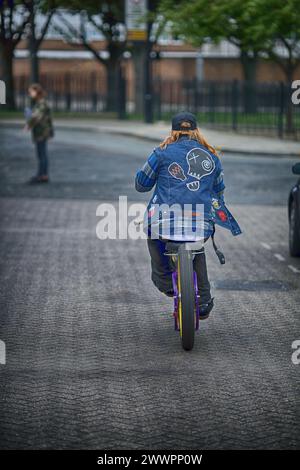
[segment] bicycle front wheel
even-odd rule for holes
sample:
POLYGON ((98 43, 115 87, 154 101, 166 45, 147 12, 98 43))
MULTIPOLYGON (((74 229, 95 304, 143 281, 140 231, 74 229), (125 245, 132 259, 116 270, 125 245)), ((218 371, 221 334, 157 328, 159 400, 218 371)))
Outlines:
POLYGON ((187 250, 184 245, 179 246, 178 255, 178 283, 179 305, 178 304, 179 327, 182 346, 184 350, 190 350, 194 347, 195 325, 195 297, 193 273, 193 260, 191 251, 187 250))

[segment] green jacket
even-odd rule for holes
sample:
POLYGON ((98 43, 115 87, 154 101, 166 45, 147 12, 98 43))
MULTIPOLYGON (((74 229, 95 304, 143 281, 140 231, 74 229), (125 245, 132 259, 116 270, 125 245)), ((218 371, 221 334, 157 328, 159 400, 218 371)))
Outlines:
POLYGON ((51 138, 54 134, 51 113, 50 109, 45 99, 39 99, 35 104, 32 110, 32 113, 30 117, 27 122, 29 128, 32 132, 32 137, 34 142, 40 141, 51 138))

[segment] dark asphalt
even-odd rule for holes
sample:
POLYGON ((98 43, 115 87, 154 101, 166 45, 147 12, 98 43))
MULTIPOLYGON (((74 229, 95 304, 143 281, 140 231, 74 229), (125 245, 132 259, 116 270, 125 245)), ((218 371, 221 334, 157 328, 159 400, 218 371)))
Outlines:
POLYGON ((250 448, 291 449, 300 448, 299 401, 299 366, 292 363, 292 342, 299 338, 300 271, 300 259, 291 259, 288 254, 286 202, 289 190, 295 178, 289 171, 294 160, 224 155, 223 162, 228 189, 226 197, 243 228, 243 236, 236 238, 219 230, 218 239, 227 258, 227 265, 220 267, 211 249, 207 246, 210 277, 214 286, 216 306, 209 320, 202 323, 192 353, 182 351, 178 336, 173 330, 172 303, 151 286, 148 255, 144 241, 122 240, 99 241, 95 234, 97 205, 104 201, 116 202, 120 193, 133 201, 146 200, 146 196, 135 193, 133 186, 134 173, 151 150, 150 143, 137 139, 82 132, 59 131, 50 146, 52 184, 34 187, 24 184, 35 171, 35 161, 29 137, 6 128, 0 128, 0 193, 1 197, 0 258, 0 339, 6 342, 8 364, 0 366, 0 448, 121 449, 179 449, 250 448))
MULTIPOLYGON (((52 184, 47 187, 30 187, 25 183, 36 172, 36 162, 33 148, 29 137, 20 130, 2 127, 0 122, 0 196, 82 199, 107 200, 114 201, 118 199, 119 194, 127 195, 129 200, 137 201, 147 200, 148 196, 137 193, 134 188, 133 181, 137 169, 154 148, 151 142, 128 137, 105 134, 98 135, 94 132, 57 130, 55 139, 50 142, 49 151, 51 156, 50 167, 52 184)), ((289 158, 251 157, 225 154, 221 159, 226 173, 226 183, 228 187, 226 198, 230 204, 250 204, 285 205, 289 191, 295 179, 291 171, 292 164, 298 160, 289 158)))

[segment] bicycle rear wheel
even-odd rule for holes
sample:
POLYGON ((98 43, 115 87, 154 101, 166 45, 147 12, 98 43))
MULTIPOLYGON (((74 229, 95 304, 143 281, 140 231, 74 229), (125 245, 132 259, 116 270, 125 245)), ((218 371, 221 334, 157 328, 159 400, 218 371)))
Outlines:
POLYGON ((178 272, 178 291, 179 297, 178 314, 180 335, 183 349, 190 350, 194 347, 195 325, 195 298, 193 272, 193 259, 191 251, 187 250, 184 245, 179 246, 177 266, 178 272))

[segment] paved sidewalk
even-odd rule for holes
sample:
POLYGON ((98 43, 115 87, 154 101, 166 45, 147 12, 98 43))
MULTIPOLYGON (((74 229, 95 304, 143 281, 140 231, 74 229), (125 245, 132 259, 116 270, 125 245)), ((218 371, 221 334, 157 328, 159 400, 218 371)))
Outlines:
MULTIPOLYGON (((282 157, 285 156, 300 157, 300 142, 279 139, 275 137, 267 137, 246 135, 242 135, 231 132, 203 128, 203 132, 209 142, 216 147, 220 148, 222 152, 257 155, 266 155, 282 157)), ((165 123, 146 124, 138 121, 129 121, 93 119, 79 119, 75 118, 63 119, 59 118, 55 120, 55 127, 66 129, 83 129, 98 132, 139 137, 144 139, 151 140, 155 144, 161 141, 169 132, 170 126, 165 123)), ((7 124, 13 125, 18 127, 23 125, 24 121, 17 119, 7 119, 5 120, 0 120, 0 125, 7 124)))

